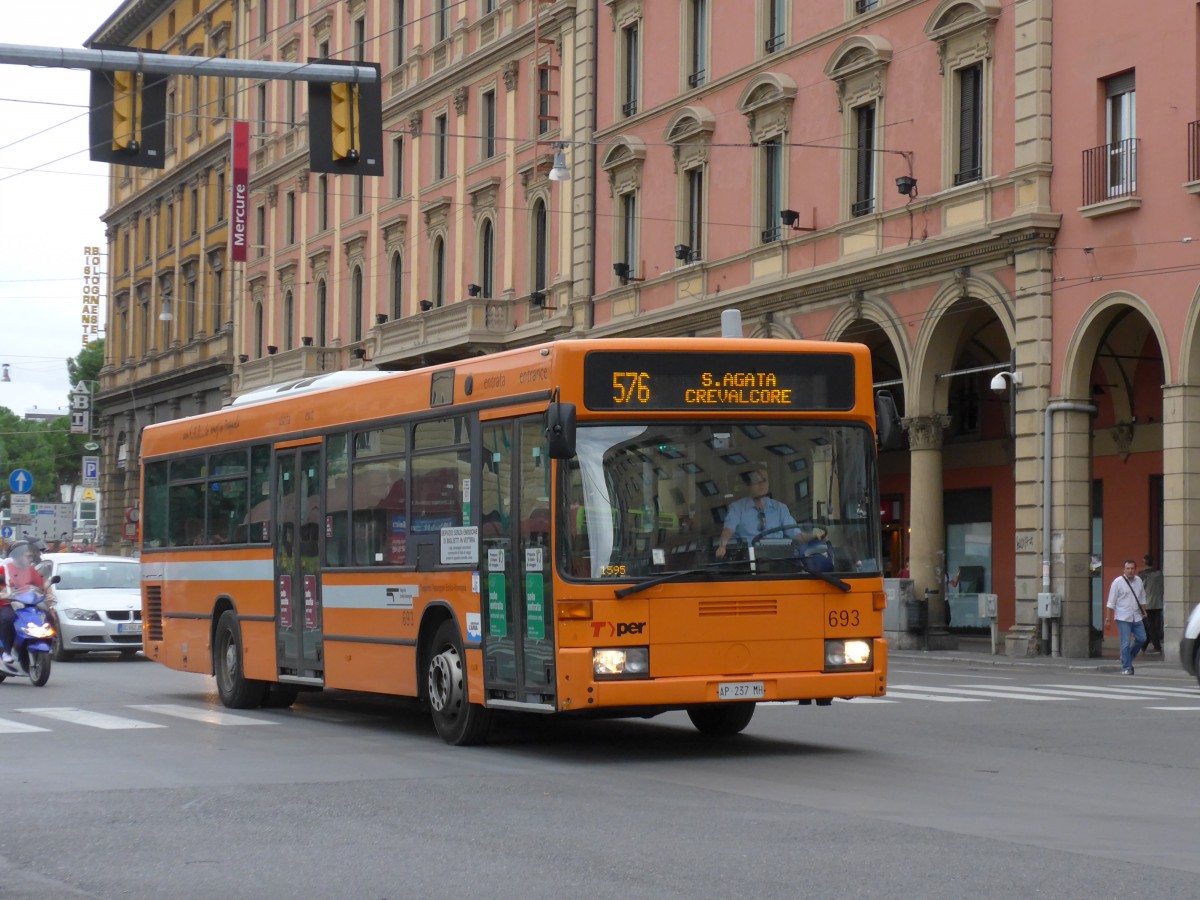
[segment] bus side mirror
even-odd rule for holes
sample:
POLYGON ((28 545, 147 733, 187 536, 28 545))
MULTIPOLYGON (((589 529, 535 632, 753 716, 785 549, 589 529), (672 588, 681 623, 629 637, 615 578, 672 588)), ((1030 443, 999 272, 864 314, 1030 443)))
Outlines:
POLYGON ((879 390, 875 396, 876 428, 878 447, 887 450, 900 448, 901 443, 901 429, 898 412, 892 395, 887 390, 879 390))
POLYGON ((572 459, 576 453, 576 404, 553 399, 547 409, 544 420, 549 457, 553 459, 572 459))

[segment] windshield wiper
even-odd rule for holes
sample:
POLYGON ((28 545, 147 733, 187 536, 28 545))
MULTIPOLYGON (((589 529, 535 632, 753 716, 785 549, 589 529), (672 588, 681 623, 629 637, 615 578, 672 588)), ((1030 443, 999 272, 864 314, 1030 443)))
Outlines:
MULTIPOLYGON (((747 566, 750 573, 755 571, 755 561, 747 559, 719 561, 706 566, 667 573, 614 591, 615 596, 619 599, 635 594, 664 583, 688 576, 701 575, 711 576, 721 569, 736 566, 747 566)), ((844 592, 849 592, 852 586, 835 575, 811 569, 804 557, 795 560, 803 567, 805 572, 819 578, 844 592)))
POLYGON ((615 596, 619 599, 686 576, 697 575, 711 575, 722 568, 740 565, 748 567, 752 565, 751 560, 727 560, 715 562, 702 567, 680 570, 664 574, 615 591, 615 596))

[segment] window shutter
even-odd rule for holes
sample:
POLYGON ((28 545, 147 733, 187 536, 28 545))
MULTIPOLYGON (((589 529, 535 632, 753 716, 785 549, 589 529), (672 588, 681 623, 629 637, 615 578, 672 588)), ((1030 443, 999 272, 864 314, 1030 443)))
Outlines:
POLYGON ((959 70, 959 156, 956 183, 964 183, 980 177, 981 109, 981 66, 977 64, 959 70))
POLYGON ((1135 90, 1135 72, 1132 70, 1109 78, 1105 80, 1106 96, 1109 98, 1122 94, 1131 92, 1135 90))

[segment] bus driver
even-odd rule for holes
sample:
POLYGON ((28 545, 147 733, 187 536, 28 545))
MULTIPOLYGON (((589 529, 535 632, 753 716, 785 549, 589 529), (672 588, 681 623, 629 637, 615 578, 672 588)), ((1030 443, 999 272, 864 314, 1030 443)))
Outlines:
POLYGON ((758 463, 748 472, 742 475, 748 486, 748 495, 730 504, 724 520, 724 525, 715 554, 718 559, 724 559, 728 542, 735 537, 747 544, 755 537, 765 531, 770 531, 782 538, 786 536, 799 543, 803 543, 812 539, 813 535, 802 530, 785 504, 769 497, 769 473, 766 463, 758 463), (796 526, 793 534, 787 531, 786 526, 796 526))

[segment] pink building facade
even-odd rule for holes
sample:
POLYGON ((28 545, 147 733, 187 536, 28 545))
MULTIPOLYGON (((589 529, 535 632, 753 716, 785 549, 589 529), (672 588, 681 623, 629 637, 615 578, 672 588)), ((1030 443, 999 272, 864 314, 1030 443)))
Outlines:
POLYGON ((360 59, 381 65, 386 175, 367 179, 309 172, 304 86, 238 81, 229 114, 252 122, 250 261, 228 267, 233 394, 339 369, 406 368, 551 338, 718 334, 721 310, 739 308, 747 335, 860 341, 872 348, 875 384, 892 397, 904 426, 901 442, 880 452, 884 553, 893 574, 907 568, 935 628, 918 642, 931 648, 990 631, 979 598, 994 594, 1002 649, 1011 655, 1113 653, 1116 636, 1100 628, 1102 598, 1125 558, 1161 560, 1166 583, 1167 656, 1176 654, 1191 582, 1200 572, 1198 456, 1200 399, 1194 212, 1200 181, 1196 3, 1173 0, 1141 7, 1135 25, 1112 0, 1083 5, 1043 0, 494 0, 352 0, 338 4, 235 0, 230 53, 261 60, 360 59))

